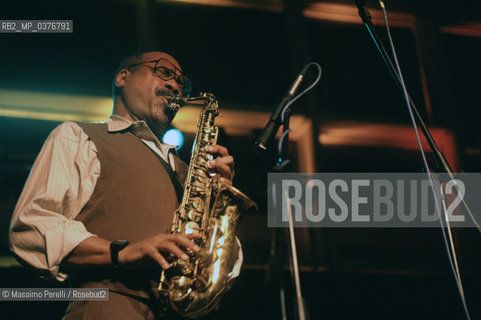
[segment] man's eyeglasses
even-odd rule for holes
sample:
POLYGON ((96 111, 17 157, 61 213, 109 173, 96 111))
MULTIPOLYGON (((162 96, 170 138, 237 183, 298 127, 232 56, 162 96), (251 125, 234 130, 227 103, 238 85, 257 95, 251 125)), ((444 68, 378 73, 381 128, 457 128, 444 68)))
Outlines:
POLYGON ((130 65, 126 67, 127 69, 131 67, 138 66, 149 63, 155 63, 153 68, 153 72, 160 78, 166 81, 172 79, 174 79, 181 88, 183 97, 189 97, 192 90, 192 82, 174 65, 166 58, 160 58, 160 59, 141 62, 130 65))

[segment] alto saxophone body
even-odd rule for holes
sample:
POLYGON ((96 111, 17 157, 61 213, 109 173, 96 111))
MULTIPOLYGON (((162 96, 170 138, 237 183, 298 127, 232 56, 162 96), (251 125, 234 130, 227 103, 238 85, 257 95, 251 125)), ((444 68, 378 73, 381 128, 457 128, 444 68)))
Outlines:
MULTIPOLYGON (((228 276, 232 268, 232 263, 238 253, 233 251, 236 240, 236 227, 241 213, 251 207, 258 207, 253 201, 236 188, 213 178, 206 164, 212 157, 204 148, 217 143, 218 129, 214 124, 215 118, 219 115, 217 99, 212 95, 203 93, 200 97, 184 99, 183 104, 195 101, 197 106, 201 101, 203 106, 199 118, 184 190, 183 198, 179 208, 175 211, 170 233, 196 233, 200 235, 196 242, 201 248, 199 254, 187 250, 189 262, 173 257, 170 268, 162 271, 159 287, 159 292, 164 299, 168 300, 170 305, 177 313, 187 317, 196 317, 204 315, 216 308, 222 296, 228 289, 228 276)), ((169 107, 175 112, 180 107, 178 99, 172 99, 169 107)))

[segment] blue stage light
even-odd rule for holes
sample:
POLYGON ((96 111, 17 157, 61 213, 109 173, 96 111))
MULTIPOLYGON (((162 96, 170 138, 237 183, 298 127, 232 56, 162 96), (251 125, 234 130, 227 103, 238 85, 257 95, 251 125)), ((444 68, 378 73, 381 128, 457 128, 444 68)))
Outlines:
POLYGON ((181 131, 180 131, 176 129, 170 129, 164 134, 163 139, 163 143, 164 143, 172 145, 177 145, 176 151, 177 150, 179 150, 182 146, 184 142, 184 137, 181 131))

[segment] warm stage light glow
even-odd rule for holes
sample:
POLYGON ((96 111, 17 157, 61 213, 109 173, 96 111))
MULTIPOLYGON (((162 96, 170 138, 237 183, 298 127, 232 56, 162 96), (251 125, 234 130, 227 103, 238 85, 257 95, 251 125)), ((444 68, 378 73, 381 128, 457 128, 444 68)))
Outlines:
MULTIPOLYGON (((322 131, 318 138, 321 145, 328 146, 356 146, 371 147, 392 148, 402 150, 406 150, 415 151, 419 149, 414 131, 411 125, 406 125, 379 123, 371 123, 351 121, 326 122, 321 125, 322 131)), ((452 166, 454 170, 459 169, 459 159, 457 151, 457 145, 455 136, 451 131, 445 128, 429 128, 434 139, 438 144, 439 149, 443 152, 448 161, 452 166)), ((431 151, 429 146, 420 129, 418 129, 421 139, 424 151, 431 151)))
MULTIPOLYGON (((308 4, 304 11, 304 16, 308 18, 338 22, 349 23, 362 24, 362 21, 358 13, 358 8, 354 5, 350 5, 322 2, 308 4)), ((415 17, 411 14, 389 11, 389 24, 392 26, 406 28, 414 28, 415 22, 415 17)), ((384 20, 382 11, 379 9, 369 8, 369 11, 372 17, 372 23, 375 25, 384 25, 384 20)))
POLYGON ((184 4, 189 4, 210 6, 223 7, 243 8, 248 9, 257 9, 269 11, 280 12, 282 9, 282 1, 278 0, 265 0, 261 1, 255 0, 157 0, 159 3, 166 2, 184 4))
POLYGON ((110 98, 64 94, 44 93, 16 90, 0 89, 0 116, 58 121, 70 121, 68 120, 95 122, 105 121, 111 113, 112 109, 112 99, 110 98))
POLYGON ((465 22, 467 23, 462 23, 455 25, 443 26, 440 28, 441 32, 452 34, 468 36, 481 37, 481 22, 465 22))

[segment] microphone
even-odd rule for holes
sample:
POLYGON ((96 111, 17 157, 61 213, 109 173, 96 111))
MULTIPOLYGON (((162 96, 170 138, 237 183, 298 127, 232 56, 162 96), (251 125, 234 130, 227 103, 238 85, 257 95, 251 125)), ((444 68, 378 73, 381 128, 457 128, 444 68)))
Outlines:
POLYGON ((356 6, 358 7, 358 11, 362 21, 364 22, 362 23, 369 23, 371 20, 371 16, 369 12, 365 6, 365 0, 355 0, 356 6))
POLYGON ((268 122, 259 137, 255 142, 254 150, 264 152, 267 150, 268 143, 272 140, 279 128, 281 124, 281 119, 282 111, 289 101, 293 98, 295 93, 299 87, 304 78, 306 72, 309 66, 309 63, 301 71, 289 90, 284 97, 280 102, 275 110, 272 114, 268 122))

